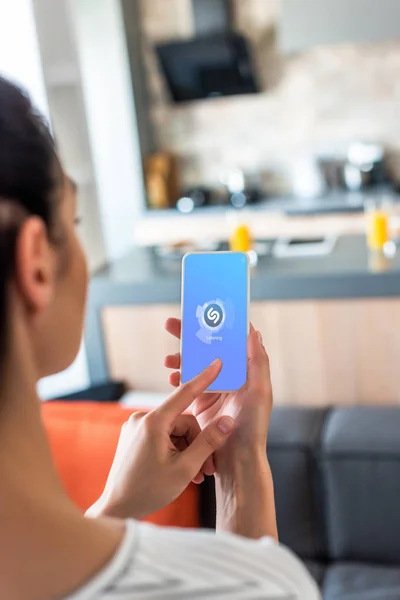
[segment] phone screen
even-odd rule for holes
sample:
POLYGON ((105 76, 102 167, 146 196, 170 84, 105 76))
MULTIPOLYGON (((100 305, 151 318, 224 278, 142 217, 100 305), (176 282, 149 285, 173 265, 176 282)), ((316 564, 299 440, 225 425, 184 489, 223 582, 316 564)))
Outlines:
POLYGON ((182 322, 181 351, 182 355, 181 376, 182 383, 189 381, 209 365, 214 359, 219 358, 223 363, 221 373, 207 391, 236 391, 245 384, 247 376, 247 346, 248 324, 249 282, 249 265, 247 255, 242 253, 218 252, 208 253, 188 254, 183 261, 182 302, 182 322))

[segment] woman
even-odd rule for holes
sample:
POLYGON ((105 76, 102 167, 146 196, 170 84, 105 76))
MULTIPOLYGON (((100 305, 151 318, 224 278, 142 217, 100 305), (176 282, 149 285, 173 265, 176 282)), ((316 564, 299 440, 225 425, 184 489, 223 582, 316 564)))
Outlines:
MULTIPOLYGON (((130 600, 136 598, 286 598, 317 599, 317 590, 302 565, 277 542, 272 480, 265 452, 267 431, 272 401, 268 361, 260 336, 254 330, 249 337, 249 383, 235 395, 209 395, 202 393, 216 378, 222 365, 217 361, 189 384, 179 388, 163 405, 148 415, 136 414, 125 424, 105 492, 86 517, 68 500, 55 471, 40 416, 40 402, 36 393, 36 380, 66 368, 74 360, 81 340, 87 281, 86 263, 74 229, 76 218, 75 188, 63 172, 47 127, 22 91, 0 78, 0 476, 0 598, 6 600, 46 600, 64 598, 79 600, 130 600), (215 471, 216 477, 219 534, 165 530, 126 519, 140 519, 174 500, 193 479, 198 482, 215 471), (196 417, 182 414, 193 404, 196 417), (222 532, 238 533, 243 537, 229 536, 222 532)), ((171 334, 179 336, 180 322, 173 320, 166 325, 171 334)), ((179 369, 180 356, 166 358, 167 366, 179 369)), ((179 374, 173 373, 170 381, 177 387, 179 374)))

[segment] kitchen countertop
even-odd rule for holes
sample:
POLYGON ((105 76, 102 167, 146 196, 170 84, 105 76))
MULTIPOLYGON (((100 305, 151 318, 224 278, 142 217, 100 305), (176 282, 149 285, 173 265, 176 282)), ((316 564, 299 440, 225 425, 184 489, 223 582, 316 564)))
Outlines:
POLYGON ((302 199, 291 197, 268 198, 256 204, 249 205, 238 211, 229 205, 208 206, 197 209, 188 214, 183 214, 174 209, 145 211, 134 227, 134 240, 138 246, 150 246, 162 243, 172 243, 184 240, 219 240, 229 238, 233 222, 242 221, 248 223, 257 239, 275 238, 281 235, 288 236, 357 235, 365 232, 365 220, 363 212, 364 203, 369 199, 383 197, 394 204, 400 200, 400 196, 393 190, 384 190, 374 193, 369 192, 359 193, 333 192, 326 196, 314 199, 302 199))
MULTIPOLYGON (((260 257, 258 264, 251 272, 251 296, 253 300, 285 300, 400 296, 400 253, 380 267, 373 267, 365 242, 364 236, 347 236, 339 238, 332 253, 328 256, 291 258, 278 259, 270 255, 260 257)), ((113 264, 99 271, 92 277, 91 292, 97 299, 105 304, 180 303, 180 293, 181 261, 160 258, 152 248, 135 248, 130 253, 113 264)))
MULTIPOLYGON (((364 236, 346 236, 338 239, 335 249, 329 256, 278 259, 270 255, 260 258, 258 265, 251 271, 251 301, 288 301, 338 299, 400 297, 400 252, 391 260, 383 259, 383 264, 369 256, 364 236)), ((144 304, 179 304, 181 293, 181 261, 161 259, 152 248, 133 248, 129 254, 93 275, 90 287, 87 325, 85 338, 91 382, 98 382, 107 378, 107 363, 102 335, 101 312, 105 306, 144 304)))

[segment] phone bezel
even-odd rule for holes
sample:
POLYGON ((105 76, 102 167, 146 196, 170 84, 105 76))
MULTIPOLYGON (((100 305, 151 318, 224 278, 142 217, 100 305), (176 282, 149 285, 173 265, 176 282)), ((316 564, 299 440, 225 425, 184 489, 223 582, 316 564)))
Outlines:
MULTIPOLYGON (((202 251, 198 252, 187 252, 182 259, 181 290, 181 333, 180 344, 181 366, 180 372, 181 374, 181 384, 182 382, 183 352, 183 319, 184 294, 185 278, 185 265, 187 257, 194 255, 219 255, 224 254, 245 256, 247 266, 247 276, 246 280, 247 292, 247 336, 250 332, 250 313, 249 315, 250 307, 250 262, 248 254, 243 252, 221 251, 202 251)), ((234 393, 240 390, 207 390, 205 393, 221 394, 226 393, 234 393)), ((246 370, 246 381, 248 374, 246 370)), ((246 348, 246 357, 247 355, 247 346, 246 348)))

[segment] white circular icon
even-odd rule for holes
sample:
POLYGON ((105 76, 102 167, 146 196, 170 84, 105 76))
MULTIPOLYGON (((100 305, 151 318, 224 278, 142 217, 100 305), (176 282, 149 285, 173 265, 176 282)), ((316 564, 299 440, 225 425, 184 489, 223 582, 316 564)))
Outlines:
POLYGON ((203 308, 202 315, 202 321, 205 327, 211 330, 216 331, 220 329, 223 325, 225 320, 225 310, 223 305, 221 301, 217 300, 205 304, 203 308))

